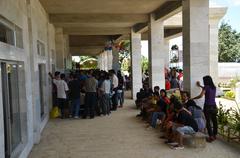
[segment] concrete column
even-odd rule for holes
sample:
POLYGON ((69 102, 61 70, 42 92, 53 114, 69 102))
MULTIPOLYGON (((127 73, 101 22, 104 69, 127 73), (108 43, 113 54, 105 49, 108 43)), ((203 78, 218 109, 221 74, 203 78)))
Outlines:
POLYGON ((108 69, 108 56, 107 51, 104 51, 103 54, 103 60, 102 58, 103 64, 103 70, 107 71, 108 69))
POLYGON ((210 74, 213 79, 214 83, 217 85, 219 80, 218 79, 218 28, 219 20, 220 20, 219 18, 215 19, 214 17, 211 17, 209 22, 210 26, 209 25, 210 31, 210 51, 209 49, 210 53, 210 74))
POLYGON ((142 79, 141 62, 141 34, 139 33, 135 33, 132 29, 131 31, 131 64, 132 72, 131 70, 132 78, 132 97, 135 101, 136 97, 136 93, 142 88, 142 79))
POLYGON ((164 70, 165 62, 164 64, 165 58, 166 53, 164 48, 164 28, 163 21, 155 21, 153 16, 151 13, 150 17, 149 28, 149 41, 148 45, 149 49, 148 54, 149 52, 149 71, 150 87, 159 86, 161 87, 159 88, 165 88, 165 81, 164 70))
POLYGON ((63 71, 65 67, 64 62, 65 54, 65 50, 64 46, 65 44, 63 30, 62 28, 56 28, 55 33, 56 49, 56 64, 57 70, 63 71))
POLYGON ((166 40, 165 38, 164 43, 164 54, 165 52, 164 56, 164 60, 165 68, 169 68, 170 61, 169 60, 169 40, 166 40))
POLYGON ((108 60, 107 61, 107 70, 111 70, 113 66, 112 64, 113 62, 113 51, 112 50, 108 50, 106 51, 108 60))
POLYGON ((98 67, 97 65, 98 69, 102 70, 102 57, 100 53, 97 57, 98 61, 98 67))
POLYGON ((112 69, 113 69, 117 72, 119 70, 120 70, 119 58, 119 54, 118 50, 114 47, 113 48, 112 54, 113 56, 112 65, 112 69))
POLYGON ((195 96, 199 94, 201 89, 196 86, 196 81, 202 81, 202 77, 210 74, 210 61, 209 56, 210 58, 209 47, 209 0, 184 0, 183 3, 183 58, 184 80, 184 89, 190 92, 191 96, 195 96))

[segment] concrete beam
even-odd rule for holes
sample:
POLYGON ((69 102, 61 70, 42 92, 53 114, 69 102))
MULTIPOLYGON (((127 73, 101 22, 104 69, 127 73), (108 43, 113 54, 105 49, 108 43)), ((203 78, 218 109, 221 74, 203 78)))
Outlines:
POLYGON ((163 20, 167 19, 172 16, 180 12, 181 12, 182 8, 182 1, 178 0, 180 1, 168 1, 166 2, 157 9, 154 12, 154 16, 155 20, 161 19, 163 20))
POLYGON ((74 28, 68 27, 70 28, 64 28, 64 32, 65 34, 74 35, 113 35, 126 34, 130 33, 130 28, 96 28, 98 27, 94 28, 89 28, 83 27, 85 28, 77 27, 72 27, 74 28))
POLYGON ((133 31, 136 33, 142 33, 147 31, 148 29, 148 23, 147 22, 145 23, 139 23, 134 25, 133 27, 133 31))
POLYGON ((83 35, 85 36, 81 35, 73 35, 69 36, 69 43, 70 47, 74 47, 91 46, 104 46, 107 41, 111 40, 111 36, 92 36, 94 35, 89 36, 83 35))
MULTIPOLYGON (((182 33, 182 27, 178 27, 176 28, 164 28, 164 38, 167 39, 172 39, 173 36, 178 35, 182 33)), ((148 31, 147 31, 143 33, 142 34, 142 40, 148 40, 148 31)))
POLYGON ((115 39, 115 42, 120 42, 122 40, 129 40, 130 38, 130 34, 125 34, 123 35, 122 35, 115 39))
POLYGON ((132 22, 139 23, 148 21, 148 15, 146 14, 51 14, 49 15, 50 21, 50 22, 54 24, 57 23, 117 23, 121 22, 126 23, 132 22))
POLYGON ((177 27, 179 28, 168 28, 164 30, 164 38, 170 38, 168 37, 173 36, 177 34, 182 33, 182 27, 177 27))
POLYGON ((96 56, 104 49, 104 46, 83 46, 81 47, 70 47, 70 53, 74 56, 81 56, 85 55, 96 56))

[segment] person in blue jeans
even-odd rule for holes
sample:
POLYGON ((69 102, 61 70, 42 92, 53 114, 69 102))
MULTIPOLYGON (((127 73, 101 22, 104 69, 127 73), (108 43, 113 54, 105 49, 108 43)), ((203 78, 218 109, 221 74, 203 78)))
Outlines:
POLYGON ((81 85, 76 74, 71 75, 73 76, 73 81, 72 79, 69 83, 69 96, 71 103, 71 116, 75 118, 79 118, 80 102, 80 97, 81 85))
POLYGON ((95 75, 91 69, 88 73, 88 77, 85 82, 84 85, 86 93, 85 98, 85 103, 84 114, 83 118, 85 119, 89 114, 91 120, 92 119, 95 117, 95 108, 97 104, 97 94, 98 82, 94 76, 95 76, 95 75))

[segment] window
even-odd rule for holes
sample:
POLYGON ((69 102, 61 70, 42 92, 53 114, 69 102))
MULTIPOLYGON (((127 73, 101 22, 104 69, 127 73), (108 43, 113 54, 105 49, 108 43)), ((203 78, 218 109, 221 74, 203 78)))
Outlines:
POLYGON ((0 41, 11 45, 15 45, 14 40, 14 31, 6 26, 4 24, 0 23, 0 41))
POLYGON ((23 48, 23 33, 22 29, 9 21, 0 15, 0 42, 6 43, 17 47, 19 48, 23 48))
POLYGON ((43 56, 45 56, 45 46, 43 42, 42 44, 42 42, 38 40, 37 43, 37 51, 38 55, 43 56))

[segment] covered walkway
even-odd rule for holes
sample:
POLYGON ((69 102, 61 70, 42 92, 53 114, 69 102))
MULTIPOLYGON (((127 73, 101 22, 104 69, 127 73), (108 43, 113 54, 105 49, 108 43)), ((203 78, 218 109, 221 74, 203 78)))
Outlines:
POLYGON ((126 106, 122 109, 120 109, 108 117, 98 117, 92 120, 86 119, 88 120, 62 120, 58 119, 54 120, 50 120, 43 132, 40 144, 34 146, 29 158, 105 158, 159 158, 157 157, 166 158, 171 158, 175 157, 180 158, 198 158, 202 157, 213 158, 239 158, 240 152, 229 145, 225 144, 221 141, 217 141, 212 144, 207 144, 207 147, 203 149, 185 148, 184 150, 176 151, 171 149, 166 145, 165 145, 163 140, 159 139, 160 134, 159 134, 158 130, 147 130, 144 123, 139 119, 135 117, 138 112, 135 108, 133 100, 126 100, 126 106))

